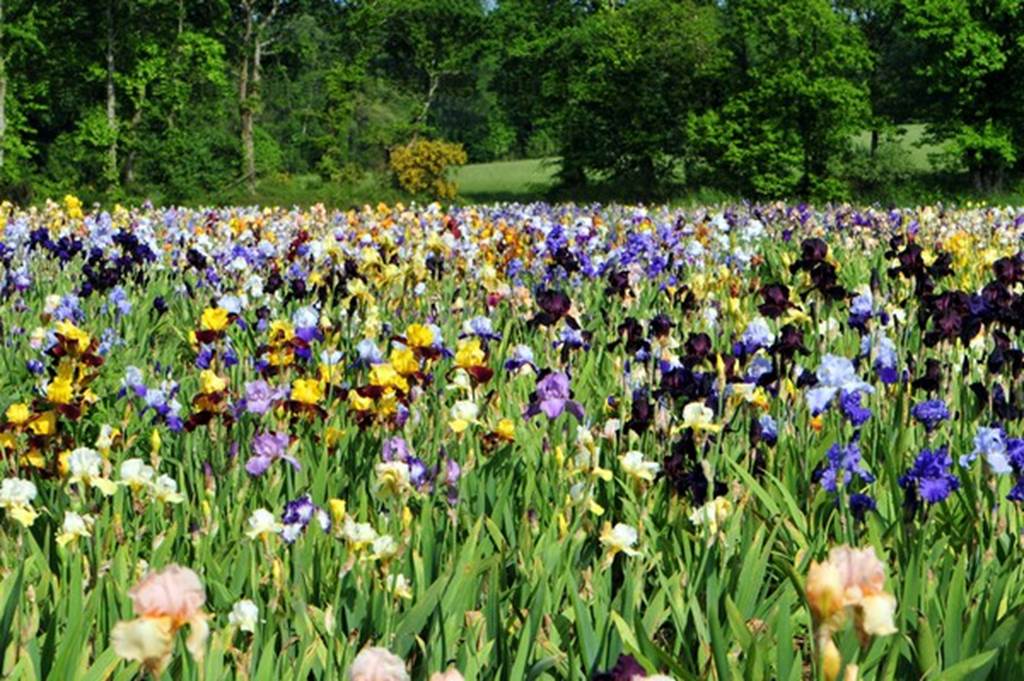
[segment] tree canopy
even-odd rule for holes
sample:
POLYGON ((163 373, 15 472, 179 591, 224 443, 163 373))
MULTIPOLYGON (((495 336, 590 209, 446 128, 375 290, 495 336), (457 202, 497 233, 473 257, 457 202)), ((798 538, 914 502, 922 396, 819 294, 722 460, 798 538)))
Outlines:
POLYGON ((876 150, 885 132, 907 122, 925 124, 927 141, 942 149, 941 168, 983 190, 997 189, 1018 178, 1024 156, 1024 102, 1017 87, 1024 65, 1024 11, 1018 2, 970 0, 132 0, 98 0, 94 2, 0 0, 0 188, 4 197, 23 201, 72 190, 91 197, 196 201, 235 186, 256 190, 256 180, 280 173, 317 176, 340 185, 385 176, 390 151, 420 137, 461 143, 471 161, 558 156, 563 187, 609 186, 632 198, 655 198, 685 187, 712 187, 749 197, 844 197, 856 188, 854 139, 870 132, 869 164, 883 164, 876 150))

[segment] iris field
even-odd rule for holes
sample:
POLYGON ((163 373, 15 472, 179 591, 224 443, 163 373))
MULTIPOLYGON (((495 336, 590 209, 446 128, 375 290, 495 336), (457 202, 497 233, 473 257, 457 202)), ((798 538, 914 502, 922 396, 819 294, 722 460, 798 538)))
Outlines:
POLYGON ((1021 331, 1024 326, 1024 210, 967 206, 888 210, 774 203, 680 208, 601 205, 368 206, 360 210, 153 207, 90 209, 71 196, 35 209, 0 208, 2 367, 0 374, 0 657, 4 678, 97 681, 101 679, 598 679, 1017 679, 1024 647, 1024 582, 1020 504, 1024 497, 1024 447, 1021 331))

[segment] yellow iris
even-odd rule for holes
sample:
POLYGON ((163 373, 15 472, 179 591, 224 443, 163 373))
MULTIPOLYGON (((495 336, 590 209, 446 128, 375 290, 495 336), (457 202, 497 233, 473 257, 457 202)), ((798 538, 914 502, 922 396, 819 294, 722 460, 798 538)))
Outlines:
POLYGON ((314 379, 298 379, 293 382, 291 396, 293 400, 306 404, 314 405, 322 399, 324 394, 320 382, 314 379))
POLYGON ((64 203, 68 218, 74 220, 81 219, 84 217, 81 200, 73 195, 68 194, 64 198, 64 203))
POLYGON ((270 325, 270 340, 274 343, 282 343, 290 341, 294 336, 294 330, 290 322, 286 320, 273 320, 270 325))
POLYGON ((229 322, 228 311, 219 307, 214 308, 206 308, 202 314, 200 322, 201 329, 208 331, 219 332, 225 330, 229 322))
POLYGON ((390 357, 390 363, 399 374, 403 376, 409 376, 417 373, 420 369, 419 364, 412 350, 408 348, 401 348, 392 351, 390 357))
POLYGON ((7 422, 13 425, 20 426, 26 424, 31 417, 31 412, 27 404, 23 403, 14 403, 7 408, 5 415, 7 422))
POLYGON ((433 332, 426 326, 419 324, 412 324, 407 327, 405 335, 407 346, 414 348, 423 348, 430 347, 433 343, 433 332))
POLYGON ((398 373, 393 365, 389 363, 375 364, 370 371, 369 380, 371 385, 382 387, 390 387, 403 392, 407 392, 409 388, 408 382, 398 373))
POLYGON ((500 437, 511 442, 515 440, 515 425, 513 420, 508 418, 504 418, 500 420, 495 429, 495 433, 500 437))
POLYGON ((207 369, 201 372, 200 376, 201 392, 205 394, 212 394, 221 392, 225 390, 227 385, 226 380, 222 378, 212 371, 207 369))
POLYGON ((348 401, 351 408, 356 411, 365 412, 371 410, 373 406, 373 401, 371 398, 359 395, 356 391, 350 390, 348 394, 348 401))
POLYGON ((62 321, 56 324, 56 332, 62 336, 70 343, 74 344, 73 350, 79 353, 83 353, 87 351, 91 341, 89 334, 75 326, 72 322, 62 321))
POLYGON ((29 428, 36 436, 48 436, 53 434, 56 429, 56 412, 49 411, 41 414, 29 424, 29 428))
POLYGON ((47 387, 47 399, 54 404, 60 404, 64 405, 70 403, 73 398, 73 384, 68 378, 60 377, 56 377, 51 381, 47 387))
POLYGON ((471 338, 460 341, 458 345, 455 357, 455 366, 463 368, 467 368, 484 365, 486 360, 479 338, 471 338))

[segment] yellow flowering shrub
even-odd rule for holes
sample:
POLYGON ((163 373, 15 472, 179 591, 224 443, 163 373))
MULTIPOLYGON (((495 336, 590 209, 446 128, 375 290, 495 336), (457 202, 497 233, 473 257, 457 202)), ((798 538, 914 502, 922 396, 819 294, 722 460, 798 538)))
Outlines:
POLYGON ((449 169, 453 166, 465 164, 468 158, 462 145, 441 140, 430 140, 417 138, 407 144, 393 148, 390 153, 390 167, 397 183, 402 189, 415 194, 427 192, 437 198, 446 199, 454 198, 457 193, 457 184, 447 177, 449 169))

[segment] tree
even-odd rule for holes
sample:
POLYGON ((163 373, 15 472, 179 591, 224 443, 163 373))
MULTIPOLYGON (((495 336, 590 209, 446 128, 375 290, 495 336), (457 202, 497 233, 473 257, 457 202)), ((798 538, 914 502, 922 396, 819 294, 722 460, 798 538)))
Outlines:
POLYGON ((720 47, 718 13, 714 7, 683 1, 637 0, 621 8, 595 11, 575 29, 557 52, 558 75, 546 82, 558 103, 557 120, 563 182, 570 186, 586 183, 589 175, 613 181, 617 187, 643 197, 665 192, 675 181, 684 179, 691 164, 695 162, 693 131, 696 119, 706 114, 715 102, 718 80, 728 63, 720 47))
POLYGON ((722 110, 720 133, 722 181, 742 192, 763 196, 803 195, 832 197, 845 191, 836 177, 835 161, 850 144, 852 136, 865 128, 870 111, 866 79, 872 60, 863 36, 826 0, 731 0, 725 4, 729 43, 733 52, 734 72, 728 80, 737 86, 722 110))
POLYGON ((34 3, 23 0, 0 0, 0 179, 6 180, 18 174, 17 163, 12 165, 11 160, 19 162, 26 160, 33 151, 27 135, 30 131, 26 122, 26 109, 32 106, 38 91, 39 82, 34 84, 24 76, 27 62, 46 48, 40 40, 38 18, 34 3))
POLYGON ((1024 9, 1019 2, 970 0, 905 0, 901 3, 906 28, 923 52, 915 70, 930 95, 922 108, 928 116, 930 141, 949 144, 951 169, 965 168, 978 190, 990 190, 1001 186, 1006 172, 1022 157, 1017 150, 1024 140, 1024 102, 1018 86, 1024 73, 1024 57, 1020 37, 1024 22, 1024 9))
POLYGON ((282 7, 282 0, 237 0, 242 19, 242 30, 238 84, 238 96, 241 126, 241 141, 243 164, 243 177, 250 195, 255 195, 257 175, 254 127, 255 119, 261 107, 261 90, 263 59, 267 49, 273 41, 271 30, 282 7))
POLYGON ((920 59, 921 46, 907 33, 899 0, 841 0, 837 5, 842 13, 862 32, 874 62, 867 78, 871 104, 870 129, 871 133, 870 154, 873 159, 879 147, 880 132, 897 124, 914 121, 921 117, 920 105, 928 96, 921 82, 914 78, 914 70, 920 59))
POLYGON ((578 3, 547 0, 501 0, 489 19, 493 26, 490 52, 496 56, 497 64, 489 86, 496 98, 497 104, 514 135, 512 146, 514 154, 522 156, 550 155, 556 153, 554 128, 558 102, 549 96, 560 91, 559 69, 554 68, 556 51, 568 36, 587 16, 587 9, 578 3))
POLYGON ((387 0, 370 10, 381 13, 384 36, 384 46, 379 63, 399 82, 419 94, 421 105, 412 122, 417 129, 426 130, 433 107, 443 87, 470 77, 485 45, 484 40, 487 28, 480 0, 387 0))

